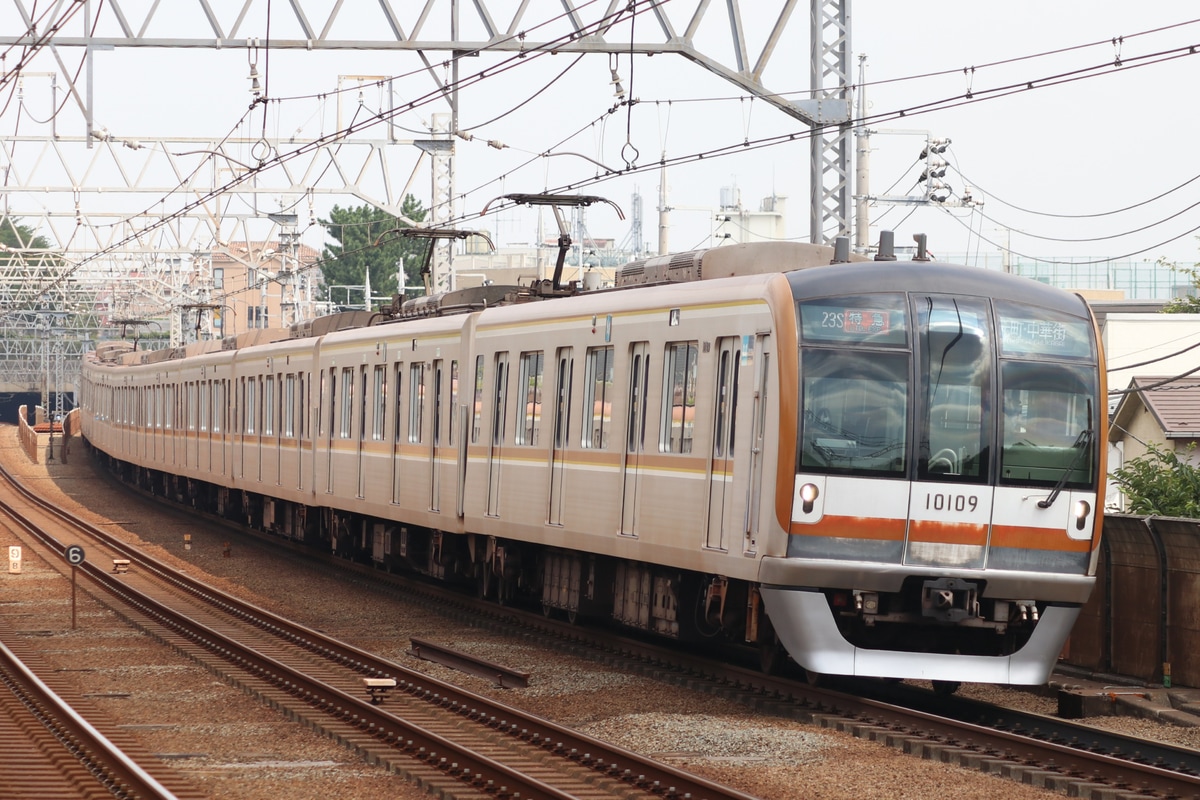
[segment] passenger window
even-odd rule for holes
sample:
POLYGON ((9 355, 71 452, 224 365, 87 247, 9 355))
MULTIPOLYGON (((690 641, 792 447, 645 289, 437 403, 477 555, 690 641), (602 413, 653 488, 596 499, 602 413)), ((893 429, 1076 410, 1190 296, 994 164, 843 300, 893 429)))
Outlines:
POLYGON ((516 444, 536 446, 538 442, 541 417, 543 373, 544 367, 544 356, 542 351, 521 354, 518 390, 522 403, 518 410, 520 418, 516 436, 516 444))
POLYGON ((352 368, 347 367, 342 369, 341 393, 342 401, 340 417, 340 438, 352 438, 353 398, 354 374, 352 368))
POLYGON ((393 442, 398 443, 402 442, 403 418, 403 411, 401 399, 401 393, 403 381, 404 370, 404 366, 402 362, 398 362, 394 365, 393 374, 394 378, 395 394, 394 409, 395 407, 394 420, 393 442))
POLYGON ((585 448, 606 449, 611 425, 613 384, 614 380, 614 349, 610 346, 589 349, 586 358, 583 415, 585 421, 581 445, 585 448))
POLYGON ((484 357, 481 355, 476 357, 474 389, 474 399, 472 405, 470 417, 471 421, 471 443, 478 443, 480 439, 481 429, 480 423, 484 398, 484 357))
POLYGON ((694 433, 696 402, 696 380, 698 368, 698 342, 668 343, 664 367, 664 388, 662 404, 662 418, 660 428, 660 452, 691 453, 694 433))
POLYGON ((252 377, 247 379, 247 390, 245 408, 245 422, 244 429, 247 434, 254 434, 257 430, 257 398, 256 379, 252 377))
POLYGON ((422 425, 425 394, 424 386, 425 364, 421 362, 410 364, 409 422, 408 441, 412 443, 421 443, 423 439, 423 432, 422 425))
POLYGON ((387 392, 385 367, 381 365, 376 365, 373 371, 373 399, 372 439, 376 441, 384 441, 384 429, 387 412, 387 392))
POLYGON ((264 417, 263 430, 264 435, 274 435, 275 387, 275 381, 274 376, 269 375, 264 378, 264 389, 263 412, 264 417))
POLYGON ((499 446, 504 442, 507 398, 508 353, 496 353, 493 400, 493 425, 492 442, 493 446, 499 446))

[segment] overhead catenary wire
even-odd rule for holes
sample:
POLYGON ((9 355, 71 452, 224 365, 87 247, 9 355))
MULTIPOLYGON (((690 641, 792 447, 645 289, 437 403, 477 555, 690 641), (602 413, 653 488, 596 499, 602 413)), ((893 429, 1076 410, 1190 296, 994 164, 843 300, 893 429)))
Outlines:
MULTIPOLYGON (((1112 67, 1109 62, 993 88, 950 97, 871 116, 859 123, 889 121, 906 118, 931 111, 945 109, 1095 77, 1112 67)), ((629 175, 664 166, 692 163, 705 159, 807 139, 822 132, 819 128, 800 134, 794 133, 751 140, 670 158, 665 155, 657 162, 645 165, 629 164, 625 169, 609 171, 591 178, 561 185, 557 190, 569 191, 596 184, 620 175, 629 175)), ((250 174, 239 178, 239 182, 263 170, 280 165, 290 159, 311 151, 313 147, 327 146, 334 137, 344 137, 414 109, 441 95, 445 88, 441 87, 436 91, 412 101, 393 112, 383 113, 331 135, 265 160, 250 174)), ((1125 70, 1161 63, 1195 54, 1195 46, 1188 48, 1177 48, 1125 59, 1119 66, 1125 70)), ((486 68, 462 81, 459 85, 471 85, 512 68, 511 60, 496 67, 486 68)), ((195 207, 195 203, 191 203, 150 225, 156 226, 163 224, 195 207)), ((78 262, 76 268, 126 243, 120 242, 78 262)), ((626 7, 630 14, 642 13, 648 5, 639 3, 631 3, 626 7)), ((229 184, 217 188, 201 198, 201 202, 233 187, 229 184)), ((548 52, 549 46, 542 45, 539 50, 526 51, 519 57, 548 52)), ((464 215, 459 219, 473 219, 476 215, 464 215)), ((1096 43, 1059 50, 1079 49, 1096 43)), ((152 229, 149 225, 135 237, 152 229)), ((599 24, 611 23, 607 18, 599 24)), ((1129 37, 1151 33, 1147 31, 1129 37)), ((1191 22, 1167 27, 1178 27, 1191 22)), ((637 102, 631 98, 627 104, 637 102)))

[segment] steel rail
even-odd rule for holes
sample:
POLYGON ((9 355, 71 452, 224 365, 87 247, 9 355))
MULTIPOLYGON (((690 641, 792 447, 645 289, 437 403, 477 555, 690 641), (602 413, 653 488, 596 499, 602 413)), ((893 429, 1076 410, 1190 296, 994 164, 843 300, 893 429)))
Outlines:
POLYGON ((12 682, 11 689, 30 712, 99 783, 106 786, 118 797, 157 798, 161 800, 177 800, 177 796, 148 773, 77 712, 46 684, 4 643, 0 641, 0 668, 12 682))
MULTIPOLYGON (((0 466, 0 474, 28 500, 67 523, 88 532, 141 567, 227 613, 233 614, 272 634, 366 676, 396 679, 396 690, 427 700, 472 720, 576 762, 596 772, 652 794, 696 800, 755 800, 749 795, 648 758, 391 662, 231 596, 128 546, 109 533, 40 498, 0 466)), ((460 779, 513 789, 525 776, 484 758, 432 732, 408 724, 374 704, 317 681, 250 648, 226 640, 216 631, 178 617, 168 608, 132 592, 118 576, 88 561, 79 567, 102 588, 223 659, 248 667, 261 679, 323 711, 345 719, 377 739, 427 761, 430 753, 438 752, 437 761, 458 770, 460 779), (461 764, 472 764, 469 776, 461 764), (194 625, 198 631, 189 633, 187 626, 194 625)), ((18 510, 0 500, 1 508, 59 554, 67 547, 50 534, 40 531, 18 510)), ((553 788, 533 780, 520 797, 567 800, 553 788)))

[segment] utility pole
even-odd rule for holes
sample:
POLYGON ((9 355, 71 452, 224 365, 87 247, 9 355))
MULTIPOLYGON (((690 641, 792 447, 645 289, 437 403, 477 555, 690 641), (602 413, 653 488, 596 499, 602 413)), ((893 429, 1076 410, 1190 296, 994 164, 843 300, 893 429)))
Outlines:
POLYGON ((669 253, 669 215, 667 177, 666 167, 662 166, 660 170, 659 203, 659 221, 658 254, 663 255, 669 253))
MULTIPOLYGON (((857 142, 856 153, 856 175, 855 252, 863 254, 869 252, 870 232, 869 201, 869 178, 870 128, 861 123, 855 130, 857 142)), ((866 84, 865 75, 866 55, 859 55, 859 87, 857 115, 859 120, 865 120, 867 109, 865 88, 866 84)))

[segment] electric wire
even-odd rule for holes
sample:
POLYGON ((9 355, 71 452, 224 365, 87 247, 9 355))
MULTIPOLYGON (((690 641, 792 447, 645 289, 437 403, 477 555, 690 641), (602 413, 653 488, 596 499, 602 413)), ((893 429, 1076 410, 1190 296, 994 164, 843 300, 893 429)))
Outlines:
MULTIPOLYGON (((979 92, 972 92, 868 117, 864 122, 900 119, 919 114, 1058 85, 1094 77, 1112 65, 1104 64, 1069 71, 1017 84, 1010 84, 979 92)), ((672 164, 690 163, 708 158, 718 157, 735 152, 771 146, 810 137, 791 134, 754 140, 745 139, 739 146, 729 145, 670 159, 664 157, 654 164, 643 166, 628 164, 627 169, 596 176, 591 180, 568 183, 559 189, 567 191, 607 180, 616 174, 627 175, 672 164)), ((1117 64, 1124 69, 1148 66, 1196 54, 1196 46, 1188 48, 1175 48, 1134 58, 1117 64)), ((305 152, 309 149, 303 146, 287 153, 277 154, 271 159, 259 165, 259 170, 278 165, 305 152)), ((120 243, 80 261, 75 269, 120 245, 120 243)), ((179 210, 152 225, 160 225, 195 206, 190 203, 188 208, 179 210)), ((361 127, 385 121, 396 114, 381 114, 361 127)), ((490 76, 486 68, 473 77, 478 81, 490 76)), ((414 109, 423 98, 408 103, 401 111, 414 109)), ((360 130, 360 126, 350 126, 339 134, 344 135, 360 130)), ((225 186, 208 194, 214 196, 231 187, 225 186)), ((821 128, 810 131, 810 136, 821 134, 821 128)), ((498 74, 506 69, 492 69, 491 74, 498 74)))
MULTIPOLYGON (((146 235, 214 198, 232 189, 253 175, 355 133, 402 113, 404 108, 385 114, 381 113, 361 123, 352 123, 338 132, 307 143, 291 151, 261 161, 258 167, 184 204, 181 208, 146 225, 142 230, 77 261, 34 294, 30 302, 34 302, 59 285, 85 265, 108 253, 115 251, 141 236, 146 235)), ((459 86, 476 84, 487 77, 507 71, 525 60, 553 53, 555 43, 551 42, 507 59, 497 68, 485 68, 465 79, 459 81, 459 86)), ((655 0, 632 0, 624 9, 585 26, 585 30, 606 25, 626 14, 642 13, 654 4, 655 0)), ((443 92, 439 89, 407 103, 405 109, 411 109, 440 97, 443 92)), ((578 30, 559 38, 570 40, 582 35, 578 30)), ((0 317, 20 311, 20 308, 0 312, 0 317)), ((165 197, 153 205, 158 205, 166 201, 165 197)))

